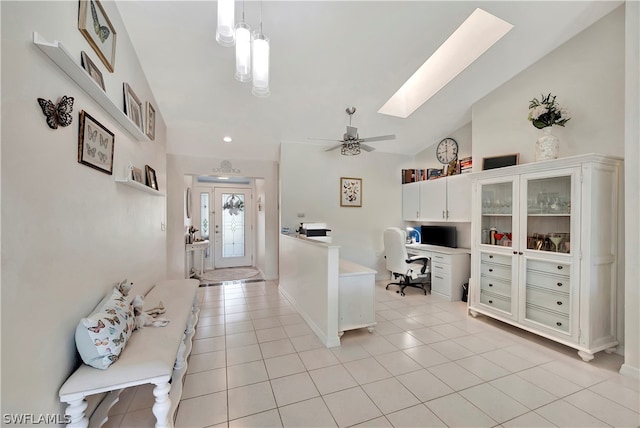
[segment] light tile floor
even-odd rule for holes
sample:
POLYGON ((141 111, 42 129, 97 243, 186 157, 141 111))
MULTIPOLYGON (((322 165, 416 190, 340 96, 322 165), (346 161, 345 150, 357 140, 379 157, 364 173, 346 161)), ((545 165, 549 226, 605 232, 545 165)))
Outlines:
MULTIPOLYGON (((617 374, 622 361, 621 356, 598 353, 591 363, 583 363, 574 350, 484 317, 470 318, 464 302, 447 302, 432 295, 425 296, 418 290, 409 290, 405 297, 384 288, 386 282, 376 282, 377 325, 373 334, 364 329, 345 332, 341 347, 328 349, 322 345, 302 318, 279 292, 276 283, 268 282, 236 282, 199 288, 200 316, 176 422, 177 427, 339 427, 354 426, 383 427, 588 427, 638 427, 640 423, 640 382, 617 374)), ((151 412, 153 397, 149 385, 125 390, 112 412, 107 427, 153 427, 155 421, 151 412)))

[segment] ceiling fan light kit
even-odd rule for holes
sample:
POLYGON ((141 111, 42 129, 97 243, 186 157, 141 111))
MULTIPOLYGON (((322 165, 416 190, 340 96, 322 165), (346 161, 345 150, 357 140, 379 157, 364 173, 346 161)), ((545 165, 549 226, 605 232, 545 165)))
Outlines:
POLYGON ((346 128, 346 132, 343 136, 343 140, 337 140, 340 144, 327 148, 325 151, 330 151, 341 147, 341 154, 347 156, 359 155, 363 149, 368 152, 375 150, 373 147, 361 143, 388 140, 392 140, 396 138, 395 134, 365 138, 359 138, 358 132, 356 127, 351 126, 351 120, 353 115, 356 111, 356 107, 347 107, 345 110, 349 117, 349 124, 346 128))
POLYGON ((266 97, 270 96, 269 81, 269 74, 270 40, 262 31, 262 0, 260 4, 260 19, 259 30, 252 33, 249 25, 245 22, 244 11, 244 0, 241 21, 234 25, 235 0, 218 0, 218 13, 216 39, 219 44, 226 47, 235 46, 235 79, 241 82, 248 82, 253 81, 252 94, 257 97, 266 97))

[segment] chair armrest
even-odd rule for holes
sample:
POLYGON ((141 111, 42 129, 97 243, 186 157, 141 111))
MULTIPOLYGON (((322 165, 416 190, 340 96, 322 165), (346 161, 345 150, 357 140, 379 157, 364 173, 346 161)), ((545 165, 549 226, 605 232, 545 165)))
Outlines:
POLYGON ((414 257, 409 257, 406 261, 406 263, 409 263, 422 262, 423 265, 421 269, 421 274, 425 274, 429 261, 430 261, 430 257, 422 256, 412 256, 414 257))

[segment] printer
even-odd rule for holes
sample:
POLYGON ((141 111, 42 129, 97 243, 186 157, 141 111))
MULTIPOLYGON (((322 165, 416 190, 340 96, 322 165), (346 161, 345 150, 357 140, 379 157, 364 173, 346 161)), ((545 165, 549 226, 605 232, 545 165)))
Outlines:
POLYGON ((326 223, 310 222, 301 223, 298 231, 300 235, 304 236, 311 239, 317 239, 323 241, 325 241, 321 238, 329 237, 328 232, 332 231, 328 228, 326 223))

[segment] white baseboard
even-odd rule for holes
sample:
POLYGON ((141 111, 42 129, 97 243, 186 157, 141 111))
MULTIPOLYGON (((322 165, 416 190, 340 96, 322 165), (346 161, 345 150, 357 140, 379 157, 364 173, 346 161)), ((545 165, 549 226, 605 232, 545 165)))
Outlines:
POLYGON ((627 376, 633 378, 637 380, 640 380, 640 369, 635 367, 632 367, 627 364, 623 364, 620 369, 619 373, 622 375, 627 376))

